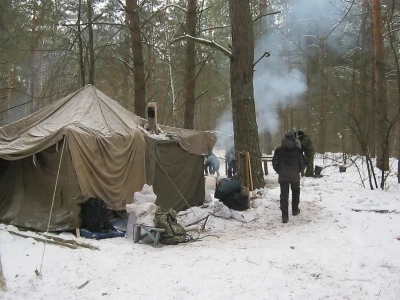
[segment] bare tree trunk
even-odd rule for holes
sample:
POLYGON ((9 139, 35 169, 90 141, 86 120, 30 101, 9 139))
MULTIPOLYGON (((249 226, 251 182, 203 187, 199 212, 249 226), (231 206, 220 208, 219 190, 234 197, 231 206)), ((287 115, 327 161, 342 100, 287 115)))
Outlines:
MULTIPOLYGON (((319 108, 319 123, 318 142, 319 140, 318 147, 318 152, 325 153, 326 137, 326 110, 325 106, 326 98, 326 84, 324 75, 325 59, 325 39, 323 30, 324 26, 324 21, 323 17, 324 13, 322 10, 322 16, 319 23, 319 101, 320 99, 319 108)), ((322 2, 327 0, 320 0, 322 4, 322 2)))
POLYGON ((84 51, 82 37, 81 21, 82 7, 82 0, 79 0, 78 5, 78 10, 77 25, 78 31, 77 29, 78 39, 78 53, 79 65, 80 73, 79 71, 81 85, 83 88, 86 84, 85 72, 84 57, 84 51))
MULTIPOLYGON (((14 87, 14 82, 15 72, 14 67, 15 66, 11 65, 8 67, 7 86, 7 101, 5 106, 5 110, 11 108, 15 90, 14 87)), ((0 124, 5 123, 5 122, 10 123, 13 119, 12 114, 12 110, 7 110, 6 116, 6 120, 3 120, 3 118, 0 118, 0 124)))
POLYGON ((370 157, 375 157, 377 148, 376 143, 376 136, 377 131, 376 120, 376 98, 375 94, 376 92, 375 88, 376 80, 376 76, 375 53, 375 43, 372 12, 371 13, 371 55, 370 60, 371 58, 371 96, 369 108, 369 126, 368 131, 370 134, 369 143, 370 153, 370 157))
MULTIPOLYGON (((122 50, 122 56, 125 64, 121 67, 123 67, 121 77, 122 75, 122 83, 121 81, 122 88, 120 92, 121 99, 124 107, 129 110, 133 112, 133 98, 130 97, 129 80, 129 75, 131 74, 130 59, 130 47, 129 49, 130 41, 130 34, 129 36, 128 34, 124 36, 124 46, 122 50)), ((124 22, 126 27, 129 28, 129 22, 128 15, 129 14, 125 13, 125 18, 124 22)))
MULTIPOLYGON (((396 11, 395 4, 395 0, 392 1, 390 12, 390 17, 387 23, 388 28, 387 33, 388 31, 390 41, 390 45, 394 59, 394 64, 396 68, 397 82, 397 91, 398 89, 397 98, 397 116, 396 120, 397 124, 397 132, 398 133, 394 134, 396 148, 394 149, 396 158, 400 158, 400 141, 399 137, 400 133, 400 119, 399 121, 400 113, 400 60, 398 52, 398 47, 396 47, 396 39, 393 33, 396 22, 394 18, 394 15, 396 11)), ((398 175, 400 179, 400 172, 398 175)))
POLYGON ((171 56, 171 52, 169 48, 167 48, 167 58, 168 62, 169 78, 170 86, 171 90, 172 106, 172 122, 173 126, 176 126, 177 122, 177 97, 175 91, 175 83, 173 75, 172 65, 171 56))
POLYGON ((383 39, 382 24, 383 24, 381 12, 381 5, 380 0, 372 0, 372 16, 373 36, 375 43, 375 59, 374 61, 376 78, 375 87, 376 110, 378 121, 378 137, 379 139, 377 161, 377 166, 381 171, 389 171, 389 125, 387 119, 387 105, 386 92, 384 78, 385 74, 384 65, 384 50, 383 39))
MULTIPOLYGON (((306 122, 305 127, 305 131, 310 133, 311 129, 311 99, 310 101, 312 94, 311 92, 312 88, 312 84, 311 80, 312 76, 312 60, 311 58, 312 54, 310 44, 311 44, 309 35, 308 37, 307 35, 307 40, 306 44, 307 48, 307 57, 308 55, 306 70, 306 79, 307 89, 305 101, 305 120, 306 122)), ((303 129, 304 131, 304 128, 300 128, 298 129, 303 129)))
POLYGON ((237 161, 239 162, 238 167, 239 180, 247 178, 242 155, 249 151, 251 164, 251 172, 254 188, 260 188, 264 187, 263 171, 261 161, 261 155, 255 109, 253 81, 254 45, 253 27, 251 14, 249 0, 229 0, 230 19, 232 34, 232 56, 230 62, 230 70, 231 90, 232 106, 234 137, 237 161))
POLYGON ((137 0, 126 0, 126 7, 129 21, 130 25, 131 35, 131 44, 133 56, 135 92, 135 114, 141 117, 145 118, 145 78, 144 65, 140 27, 140 21, 137 0))
MULTIPOLYGON (((186 66, 185 89, 185 105, 184 124, 184 128, 189 129, 194 129, 195 98, 195 62, 196 58, 195 47, 195 41, 187 38, 186 61, 186 66)), ((194 37, 196 36, 196 18, 197 0, 188 0, 187 11, 187 19, 186 23, 187 29, 187 34, 194 37)))
POLYGON ((361 148, 363 152, 362 154, 366 156, 368 149, 368 135, 369 137, 367 120, 368 112, 368 103, 370 99, 367 90, 367 67, 370 53, 368 45, 367 23, 368 19, 368 10, 367 0, 362 0, 362 11, 361 36, 361 53, 362 59, 359 72, 360 72, 360 80, 359 101, 360 107, 358 117, 360 122, 359 129, 358 127, 360 138, 359 136, 361 148))
POLYGON ((94 51, 93 27, 92 18, 92 2, 91 0, 87 0, 88 26, 88 31, 89 35, 88 48, 89 53, 88 54, 89 58, 88 79, 88 83, 94 85, 95 62, 94 51))
POLYGON ((38 107, 37 98, 36 100, 35 94, 36 86, 35 88, 36 72, 35 68, 36 62, 36 56, 35 54, 37 42, 37 37, 38 15, 38 6, 37 1, 33 1, 32 23, 30 48, 29 63, 28 67, 29 69, 29 93, 31 104, 30 114, 36 111, 38 107))

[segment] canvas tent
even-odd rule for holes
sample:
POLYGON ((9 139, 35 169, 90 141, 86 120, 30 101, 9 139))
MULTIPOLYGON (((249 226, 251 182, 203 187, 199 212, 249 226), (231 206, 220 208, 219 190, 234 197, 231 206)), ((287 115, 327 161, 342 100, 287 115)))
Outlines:
POLYGON ((162 127, 162 135, 156 136, 148 134, 143 128, 146 121, 128 111, 93 86, 89 85, 74 93, 16 122, 0 128, 0 220, 13 225, 41 230, 46 230, 51 208, 52 208, 50 231, 73 229, 79 227, 80 204, 89 197, 98 197, 106 201, 108 208, 116 210, 124 210, 127 203, 131 203, 134 192, 141 190, 144 183, 152 184, 158 197, 157 204, 166 208, 182 209, 202 203, 204 197, 203 156, 211 150, 215 142, 213 137, 203 132, 166 127, 162 127))

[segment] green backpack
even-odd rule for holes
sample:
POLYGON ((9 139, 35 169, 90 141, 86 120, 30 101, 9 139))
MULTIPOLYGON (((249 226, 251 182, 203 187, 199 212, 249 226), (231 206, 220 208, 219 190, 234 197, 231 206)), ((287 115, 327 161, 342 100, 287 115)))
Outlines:
POLYGON ((188 237, 184 228, 178 223, 176 218, 177 214, 175 210, 171 209, 167 211, 158 206, 155 213, 154 222, 157 228, 165 229, 165 232, 161 232, 160 241, 162 244, 173 245, 180 243, 186 242, 188 241, 188 237))

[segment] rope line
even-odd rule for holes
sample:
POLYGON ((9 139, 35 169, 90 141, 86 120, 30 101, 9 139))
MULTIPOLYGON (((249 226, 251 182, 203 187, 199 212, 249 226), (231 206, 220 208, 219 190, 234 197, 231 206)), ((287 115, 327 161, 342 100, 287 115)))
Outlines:
POLYGON ((163 171, 167 177, 171 182, 172 184, 178 192, 181 197, 187 205, 197 219, 199 220, 199 218, 194 211, 190 205, 172 179, 168 174, 167 172, 157 158, 153 152, 145 142, 147 148, 155 160, 159 165, 160 167, 163 171))
MULTIPOLYGON (((60 158, 57 174, 53 194, 51 208, 48 223, 47 225, 46 236, 49 232, 49 230, 51 218, 53 210, 55 197, 57 185, 58 183, 59 175, 62 161, 64 149, 66 141, 65 140, 65 136, 63 139, 63 145, 60 158)), ((42 266, 43 264, 47 240, 44 243, 44 245, 41 262, 40 267, 40 275, 42 271, 42 266)), ((56 147, 58 148, 58 142, 56 147)))

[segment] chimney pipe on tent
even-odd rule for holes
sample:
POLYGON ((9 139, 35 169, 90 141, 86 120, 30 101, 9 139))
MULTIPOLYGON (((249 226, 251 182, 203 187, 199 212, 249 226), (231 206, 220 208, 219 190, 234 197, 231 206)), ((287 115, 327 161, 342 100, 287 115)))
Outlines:
POLYGON ((157 117, 157 104, 154 102, 149 102, 147 105, 147 118, 148 124, 147 129, 150 133, 154 134, 158 134, 157 117))

